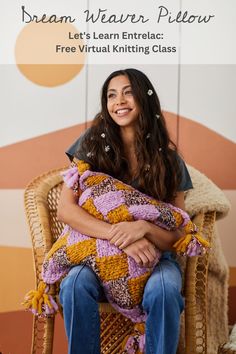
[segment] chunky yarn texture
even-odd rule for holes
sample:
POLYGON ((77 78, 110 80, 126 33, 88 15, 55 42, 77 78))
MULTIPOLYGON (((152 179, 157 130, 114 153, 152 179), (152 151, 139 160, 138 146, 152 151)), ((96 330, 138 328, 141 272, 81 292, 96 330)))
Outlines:
MULTIPOLYGON (((124 221, 145 220, 167 230, 183 229, 185 234, 174 246, 177 252, 185 255, 194 256, 203 253, 209 246, 208 242, 199 235, 197 228, 192 222, 186 212, 168 203, 161 202, 106 174, 91 171, 89 165, 83 161, 75 159, 70 168, 63 173, 63 179, 67 186, 75 191, 80 191, 78 204, 94 217, 112 224, 124 221)), ((91 267, 101 281, 108 300, 114 308, 136 323, 142 323, 147 318, 140 305, 145 285, 153 269, 139 266, 132 257, 127 256, 122 250, 105 240, 84 235, 67 225, 59 238, 54 244, 47 255, 43 265, 42 276, 45 284, 53 284, 62 279, 74 265, 83 264, 91 267)), ((52 314, 57 307, 53 304, 46 303, 42 300, 35 301, 35 296, 41 297, 31 291, 26 298, 26 306, 37 314, 52 314)), ((154 267, 160 259, 161 254, 159 250, 154 267)), ((142 334, 139 338, 139 343, 143 343, 142 334)))

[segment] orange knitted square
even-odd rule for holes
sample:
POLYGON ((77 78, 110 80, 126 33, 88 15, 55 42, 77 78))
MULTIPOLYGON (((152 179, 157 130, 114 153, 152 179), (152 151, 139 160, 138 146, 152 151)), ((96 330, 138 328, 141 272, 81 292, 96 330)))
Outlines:
POLYGON ((67 246, 67 255, 72 264, 78 264, 87 257, 91 255, 96 255, 96 239, 88 239, 90 240, 85 240, 81 242, 79 242, 70 246, 67 246))
POLYGON ((103 175, 93 175, 95 176, 91 176, 87 177, 86 182, 86 186, 94 186, 98 184, 99 184, 106 179, 107 179, 107 176, 103 175))
POLYGON ((97 219, 104 220, 104 218, 102 214, 97 210, 95 206, 92 198, 88 198, 84 204, 82 205, 83 209, 84 209, 90 213, 88 214, 90 214, 96 217, 97 219))
POLYGON ((100 258, 96 258, 96 262, 99 272, 100 277, 104 283, 111 280, 115 280, 128 275, 128 265, 127 258, 126 254, 118 254, 120 255, 105 256, 100 258))
POLYGON ((130 213, 126 205, 122 205, 110 211, 107 215, 107 216, 109 223, 114 224, 123 221, 133 221, 133 217, 130 213))
POLYGON ((125 183, 119 182, 115 182, 114 185, 115 186, 117 190, 132 190, 133 188, 129 186, 124 184, 125 183))

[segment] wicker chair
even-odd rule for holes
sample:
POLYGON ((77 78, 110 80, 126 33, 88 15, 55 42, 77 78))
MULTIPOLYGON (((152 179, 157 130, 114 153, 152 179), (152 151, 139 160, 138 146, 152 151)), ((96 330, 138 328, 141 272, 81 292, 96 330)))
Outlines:
MULTIPOLYGON (((25 193, 25 207, 32 240, 36 281, 36 287, 41 279, 41 268, 44 257, 60 234, 64 225, 57 220, 57 207, 62 185, 62 179, 59 173, 62 169, 51 171, 36 178, 27 187, 25 193)), ((207 303, 206 294, 208 262, 208 253, 203 257, 193 257, 186 260, 180 260, 184 272, 183 283, 183 293, 185 297, 185 310, 182 317, 181 333, 178 353, 182 354, 207 353, 207 303)), ((100 303, 101 329, 101 354, 119 354, 122 341, 125 336, 132 331, 132 322, 118 313, 107 303, 100 303)), ((34 317, 33 322, 32 345, 31 354, 52 354, 53 349, 54 317, 48 318, 42 318, 34 317)), ((208 240, 211 240, 215 218, 215 212, 207 212, 195 216, 194 221, 198 226, 208 240)), ((56 294, 58 289, 55 286, 52 290, 52 294, 56 294)))

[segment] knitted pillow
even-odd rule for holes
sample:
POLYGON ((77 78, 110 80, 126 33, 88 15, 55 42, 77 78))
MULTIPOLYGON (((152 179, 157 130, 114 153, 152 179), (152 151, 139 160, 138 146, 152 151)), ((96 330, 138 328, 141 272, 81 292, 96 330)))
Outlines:
MULTIPOLYGON (((116 309, 135 322, 143 322, 146 316, 140 305, 145 284, 153 269, 138 266, 132 257, 127 256, 124 252, 106 240, 98 239, 84 235, 66 225, 62 234, 49 251, 43 264, 42 275, 45 284, 40 284, 38 292, 31 291, 26 298, 26 307, 39 315, 50 315, 57 309, 57 305, 47 292, 48 288, 47 284, 53 284, 66 275, 72 266, 80 264, 88 265, 99 277, 103 285, 108 300, 116 309)), ((124 221, 129 221, 143 219, 151 222, 167 230, 175 230, 181 227, 187 234, 174 244, 177 252, 191 256, 200 254, 210 245, 197 232, 197 228, 191 221, 187 213, 171 204, 158 201, 142 193, 130 186, 106 174, 90 171, 90 165, 81 160, 74 160, 73 166, 63 173, 64 180, 68 187, 75 189, 78 185, 81 192, 77 203, 93 216, 112 224, 124 221)), ((157 254, 156 265, 161 255, 160 250, 157 254)))

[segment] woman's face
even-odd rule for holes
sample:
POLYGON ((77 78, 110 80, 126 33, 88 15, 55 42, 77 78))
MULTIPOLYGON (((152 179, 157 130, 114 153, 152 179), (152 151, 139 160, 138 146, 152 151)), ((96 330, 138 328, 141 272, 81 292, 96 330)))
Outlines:
POLYGON ((120 75, 113 78, 110 82, 108 86, 107 95, 107 108, 110 115, 114 122, 121 127, 135 126, 139 116, 140 111, 139 107, 134 98, 132 90, 131 84, 128 77, 124 75, 120 75))

